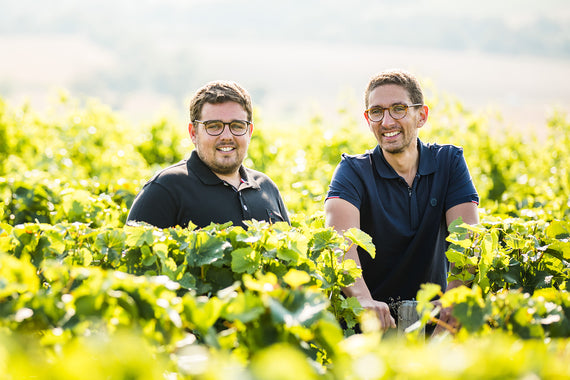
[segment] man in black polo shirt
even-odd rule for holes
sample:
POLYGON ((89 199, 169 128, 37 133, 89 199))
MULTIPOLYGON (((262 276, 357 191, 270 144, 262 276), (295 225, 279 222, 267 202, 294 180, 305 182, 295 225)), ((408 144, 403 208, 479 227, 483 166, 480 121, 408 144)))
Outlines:
POLYGON ((243 221, 253 219, 271 222, 283 221, 289 222, 288 214, 278 189, 268 176, 255 170, 245 168, 242 164, 247 152, 253 131, 251 98, 246 90, 234 82, 224 81, 215 81, 207 84, 196 92, 190 103, 190 121, 188 130, 195 147, 189 158, 160 171, 145 185, 134 201, 126 222, 144 222, 160 228, 179 226, 185 227, 192 223, 200 228, 213 223, 224 223, 231 221, 235 225, 246 227, 243 221))
MULTIPOLYGON (((371 236, 376 247, 376 256, 373 260, 365 251, 354 248, 347 253, 347 258, 352 259, 362 268, 363 276, 352 286, 343 290, 346 295, 356 297, 363 307, 376 311, 384 330, 396 326, 388 305, 391 301, 414 299, 422 283, 437 283, 445 290, 460 285, 458 281, 447 283, 448 260, 445 256, 447 229, 450 223, 460 217, 468 224, 478 224, 477 204, 479 199, 464 159, 462 149, 451 145, 425 144, 418 139, 418 129, 424 125, 428 116, 428 107, 424 104, 422 91, 415 77, 401 70, 390 70, 373 77, 366 90, 364 116, 377 141, 376 148, 361 155, 344 155, 333 176, 325 204, 326 224, 341 232, 353 227, 359 228, 371 236)), ((447 309, 441 312, 440 320, 448 321, 451 311, 447 309)))

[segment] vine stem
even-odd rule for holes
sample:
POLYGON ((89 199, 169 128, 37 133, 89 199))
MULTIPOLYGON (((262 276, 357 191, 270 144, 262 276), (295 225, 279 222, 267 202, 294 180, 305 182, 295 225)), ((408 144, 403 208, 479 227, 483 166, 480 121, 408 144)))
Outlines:
POLYGON ((351 241, 351 243, 348 248, 344 251, 342 257, 342 261, 346 260, 345 259, 346 253, 351 249, 354 244, 355 243, 351 241))
POLYGON ((444 322, 437 318, 431 316, 430 321, 444 328, 454 335, 458 332, 458 329, 445 322, 444 322))

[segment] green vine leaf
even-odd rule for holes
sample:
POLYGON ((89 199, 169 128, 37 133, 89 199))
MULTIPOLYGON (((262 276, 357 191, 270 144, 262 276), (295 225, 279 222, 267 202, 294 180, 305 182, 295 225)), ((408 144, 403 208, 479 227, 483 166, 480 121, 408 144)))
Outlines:
POLYGON ((372 241, 371 236, 357 228, 350 228, 344 232, 343 236, 350 239, 353 243, 357 245, 369 253, 372 258, 374 258, 376 253, 376 249, 372 241))

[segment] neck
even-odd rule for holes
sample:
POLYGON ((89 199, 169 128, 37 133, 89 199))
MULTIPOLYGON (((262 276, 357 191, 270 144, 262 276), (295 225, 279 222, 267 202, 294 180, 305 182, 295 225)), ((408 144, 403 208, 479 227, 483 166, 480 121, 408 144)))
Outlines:
POLYGON ((401 177, 405 179, 409 186, 412 186, 413 182, 419 166, 419 153, 417 148, 412 150, 408 150, 398 153, 391 153, 383 151, 384 156, 386 160, 390 165, 401 177))
POLYGON ((229 174, 225 174, 215 173, 221 180, 225 181, 230 184, 236 188, 240 188, 239 187, 241 183, 241 177, 239 171, 229 174))

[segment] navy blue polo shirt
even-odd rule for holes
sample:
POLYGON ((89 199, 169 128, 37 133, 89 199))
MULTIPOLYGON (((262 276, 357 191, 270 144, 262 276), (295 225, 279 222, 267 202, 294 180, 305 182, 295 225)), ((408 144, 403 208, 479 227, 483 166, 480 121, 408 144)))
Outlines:
POLYGON ((372 259, 368 253, 359 248, 358 252, 362 267, 364 279, 374 299, 385 302, 415 299, 421 284, 427 282, 439 284, 445 290, 447 283, 448 262, 445 255, 447 230, 445 212, 458 204, 469 202, 478 203, 479 199, 464 158, 462 148, 450 145, 424 144, 418 138, 419 166, 412 187, 388 164, 379 146, 361 155, 343 155, 331 181, 327 198, 341 198, 351 203, 360 210, 361 230, 371 235, 376 248, 376 258, 372 259))
POLYGON ((238 189, 216 176, 200 158, 194 150, 190 157, 157 173, 143 188, 134 201, 126 221, 144 222, 160 228, 180 226, 187 227, 190 221, 200 228, 215 222, 221 224, 230 221, 235 225, 246 227, 243 221, 252 219, 271 222, 289 221, 287 212, 278 189, 268 176, 260 172, 240 166, 242 182, 238 189))

